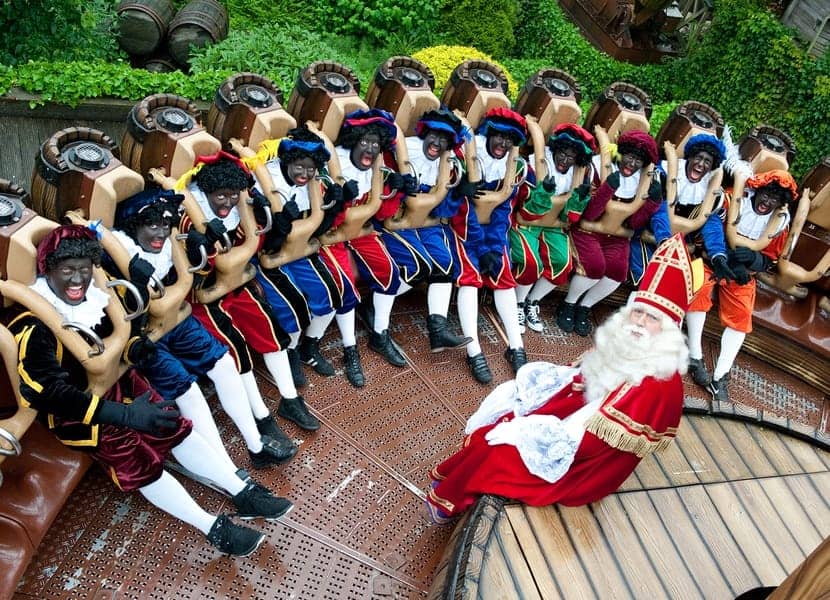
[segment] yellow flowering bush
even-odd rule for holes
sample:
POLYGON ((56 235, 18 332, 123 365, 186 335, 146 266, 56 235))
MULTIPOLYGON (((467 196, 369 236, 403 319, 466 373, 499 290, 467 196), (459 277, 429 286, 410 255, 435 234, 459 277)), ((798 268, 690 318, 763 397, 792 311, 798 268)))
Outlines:
POLYGON ((501 68, 504 72, 508 82, 508 97, 514 100, 518 94, 518 86, 507 69, 488 55, 472 47, 439 45, 425 48, 413 54, 412 57, 426 64, 432 71, 435 77, 435 94, 440 98, 444 88, 456 66, 466 60, 480 60, 489 62, 501 68))

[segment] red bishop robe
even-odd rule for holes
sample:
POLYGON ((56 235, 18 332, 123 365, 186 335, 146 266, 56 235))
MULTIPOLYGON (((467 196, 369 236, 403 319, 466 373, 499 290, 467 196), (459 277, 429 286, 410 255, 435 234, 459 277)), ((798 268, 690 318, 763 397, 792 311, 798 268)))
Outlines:
MULTIPOLYGON (((648 376, 638 385, 623 384, 604 399, 598 411, 587 420, 585 433, 577 449, 573 463, 565 475, 553 484, 529 472, 516 447, 508 444, 489 445, 484 436, 499 423, 514 418, 512 413, 501 418, 497 423, 481 427, 465 438, 461 449, 431 471, 430 476, 436 482, 428 494, 428 501, 449 515, 457 515, 468 509, 482 494, 492 494, 514 499, 533 506, 542 506, 557 503, 569 506, 577 506, 596 501, 617 490, 645 455, 668 445, 676 434, 683 408, 683 385, 679 373, 666 380, 658 380, 648 376)), ((563 419, 585 405, 581 375, 572 381, 531 414, 554 415, 563 419)))

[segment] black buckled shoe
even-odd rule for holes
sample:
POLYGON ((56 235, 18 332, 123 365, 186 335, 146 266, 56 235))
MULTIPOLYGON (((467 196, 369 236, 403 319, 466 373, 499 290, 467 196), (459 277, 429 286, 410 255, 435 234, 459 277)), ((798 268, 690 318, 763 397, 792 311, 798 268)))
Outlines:
POLYGON ((567 333, 573 332, 575 323, 574 317, 575 313, 576 305, 566 302, 563 300, 558 307, 556 314, 556 322, 558 327, 563 331, 567 333))
POLYGON ((406 366, 406 361, 396 347, 394 342, 388 332, 388 329, 380 333, 373 331, 370 332, 368 347, 379 354, 390 364, 394 366, 401 367, 406 366))
POLYGON ((586 306, 577 305, 575 309, 574 318, 574 323, 573 332, 582 337, 587 337, 591 334, 593 327, 591 320, 591 308, 586 306))
POLYGON ((427 318, 427 323, 431 352, 436 353, 448 349, 463 347, 472 342, 472 338, 467 336, 455 336, 449 330, 449 324, 447 318, 441 315, 435 314, 430 314, 427 318))
POLYGON ((326 377, 330 377, 335 374, 335 370, 332 364, 321 353, 319 347, 320 339, 311 337, 304 336, 301 341, 298 348, 299 357, 302 362, 310 366, 319 374, 326 377))
POLYGON ((279 426, 273 416, 270 415, 262 419, 254 419, 260 434, 271 439, 279 445, 287 447, 290 446, 296 447, 293 441, 279 426))
POLYGON ((209 542, 222 553, 237 556, 248 556, 257 550, 266 538, 264 534, 251 528, 238 525, 232 522, 227 515, 219 515, 206 536, 209 542))
POLYGON ((268 521, 273 521, 289 512, 293 507, 292 503, 285 498, 274 496, 271 491, 255 482, 249 482, 245 488, 231 499, 237 510, 237 517, 247 520, 257 518, 263 518, 268 521))
POLYGON ((352 346, 344 347, 344 354, 343 358, 344 366, 344 371, 349 382, 355 387, 363 387, 365 384, 365 379, 361 364, 357 346, 352 346))
POLYGON ((304 374, 301 360, 298 351, 292 348, 288 348, 287 352, 293 383, 298 388, 305 387, 307 384, 307 380, 304 374))
POLYGON ((483 384, 489 384, 492 380, 492 375, 483 352, 471 357, 469 355, 466 359, 467 363, 474 378, 479 382, 483 384))
POLYGON ((527 363, 527 356, 524 348, 508 348, 504 354, 505 358, 510 364, 514 374, 515 375, 521 366, 527 363))
POLYGON ((712 395, 714 401, 721 402, 730 402, 727 387, 730 375, 728 372, 719 379, 712 379, 707 388, 712 395))
POLYGON ((698 385, 705 388, 710 384, 712 378, 706 367, 704 360, 701 358, 690 358, 689 360, 688 371, 694 382, 698 385))
POLYGON ((262 450, 256 453, 248 450, 252 465, 256 469, 261 469, 282 464, 294 457, 298 451, 297 447, 291 440, 286 437, 285 440, 276 440, 266 436, 262 436, 261 439, 263 446, 262 450))
POLYGON ((320 427, 320 421, 310 413, 302 396, 299 395, 294 398, 282 398, 278 407, 277 414, 293 422, 302 428, 308 431, 317 431, 320 427))

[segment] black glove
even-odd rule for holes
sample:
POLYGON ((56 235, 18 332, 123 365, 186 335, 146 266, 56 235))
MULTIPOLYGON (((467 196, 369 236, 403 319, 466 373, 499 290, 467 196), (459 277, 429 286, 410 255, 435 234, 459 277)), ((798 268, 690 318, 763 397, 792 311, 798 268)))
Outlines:
POLYGON ((580 199, 584 199, 590 194, 591 186, 590 182, 585 182, 578 186, 575 191, 580 199))
POLYGON ((662 201, 662 188, 661 184, 659 180, 655 179, 649 186, 648 190, 647 195, 648 200, 658 203, 662 201))
POLYGON ((277 237, 283 238, 289 234, 292 228, 292 220, 289 214, 282 212, 278 212, 273 214, 273 221, 272 230, 279 234, 277 237))
POLYGON ((464 196, 472 199, 479 196, 481 193, 480 189, 482 184, 481 182, 473 182, 468 180, 465 174, 455 190, 456 197, 464 196))
POLYGON ((605 181, 613 190, 617 190, 620 185, 620 172, 616 171, 610 174, 609 174, 605 181))
POLYGON ((403 190, 404 186, 404 180, 403 176, 399 173, 395 172, 390 172, 386 179, 386 183, 389 188, 393 190, 403 190))
POLYGON ((136 254, 130 261, 128 265, 128 269, 130 281, 136 286, 145 304, 149 301, 149 293, 148 286, 150 279, 154 272, 154 266, 136 254))
POLYGON ((175 408, 175 401, 171 400, 153 404, 150 400, 151 392, 147 391, 129 404, 106 400, 102 402, 98 414, 98 422, 119 426, 156 435, 162 434, 177 427, 177 420, 180 415, 179 411, 175 408))
POLYGON ((343 186, 336 183, 331 183, 326 190, 323 198, 324 210, 337 210, 337 212, 342 209, 344 198, 343 186))
POLYGON ((712 279, 716 281, 725 280, 727 281, 736 279, 736 275, 729 266, 726 256, 721 254, 716 256, 711 260, 713 273, 712 279))
POLYGON ((219 218, 215 218, 208 222, 205 227, 205 235, 211 247, 216 242, 220 242, 220 245, 224 245, 224 237, 227 233, 227 229, 219 218))
POLYGON ((750 273, 746 266, 740 263, 735 263, 731 265, 731 269, 734 274, 734 281, 740 285, 745 285, 749 283, 751 279, 750 273))
POLYGON ((357 181, 353 180, 350 180, 343 185, 343 194, 344 202, 349 202, 353 201, 358 197, 359 193, 359 189, 357 181))
POLYGON ((555 180, 550 174, 542 180, 541 184, 544 190, 549 193, 554 193, 556 190, 556 185, 555 180))
POLYGON ((295 200, 291 200, 284 203, 281 211, 280 212, 286 220, 292 221, 296 220, 301 217, 301 212, 295 200))
POLYGON ((205 252, 209 255, 211 251, 209 240, 205 235, 193 228, 191 228, 187 234, 185 243, 187 256, 189 261, 192 265, 197 265, 201 264, 202 258, 200 249, 205 247, 205 252))
POLYGON ((255 219, 258 225, 263 226, 267 224, 267 211, 271 211, 271 205, 267 197, 258 190, 254 188, 252 188, 249 193, 251 200, 255 219))
POLYGON ((481 273, 489 274, 493 277, 497 276, 502 265, 502 254, 495 251, 491 251, 485 253, 479 257, 479 269, 481 273))
POLYGON ((151 360, 156 356, 157 350, 154 342, 147 337, 143 335, 138 337, 131 343, 127 346, 126 355, 125 357, 128 363, 135 365, 141 364, 145 361, 151 360))
POLYGON ((410 174, 404 174, 403 177, 404 183, 404 187, 403 189, 407 196, 413 196, 418 190, 418 186, 416 178, 410 174))
POLYGON ((759 252, 746 247, 740 246, 730 251, 730 261, 742 264, 747 267, 749 271, 758 272, 766 271, 769 267, 771 262, 766 256, 759 252))

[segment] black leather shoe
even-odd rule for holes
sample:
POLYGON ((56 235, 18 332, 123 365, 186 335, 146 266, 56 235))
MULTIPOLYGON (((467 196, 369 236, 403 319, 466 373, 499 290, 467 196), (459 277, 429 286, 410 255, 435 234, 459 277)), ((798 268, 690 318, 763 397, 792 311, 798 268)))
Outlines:
POLYGON ((262 451, 255 453, 248 450, 252 464, 255 469, 261 469, 276 465, 282 464, 291 459, 298 451, 297 446, 290 440, 288 440, 289 444, 282 443, 267 436, 262 436, 261 440, 263 444, 262 451))
POLYGON ((705 388, 711 383, 711 376, 707 369, 703 359, 689 358, 689 364, 688 371, 694 382, 698 385, 705 388))
POLYGON ((437 353, 449 348, 461 348, 472 342, 472 338, 467 336, 456 336, 449 332, 448 328, 449 326, 447 318, 437 314, 432 314, 427 316, 427 323, 430 347, 432 352, 437 353))
POLYGON ((727 388, 729 377, 729 373, 727 373, 719 379, 712 379, 707 388, 712 395, 714 401, 721 402, 728 402, 730 401, 727 388))
POLYGON ((514 374, 515 375, 521 366, 527 363, 527 356, 524 348, 509 348, 505 351, 504 355, 506 359, 510 364, 514 374))
POLYGON ((279 426, 273 417, 270 415, 262 419, 255 419, 258 431, 262 435, 271 439, 281 446, 290 446, 296 448, 296 446, 293 441, 279 426))
POLYGON ((251 528, 238 525, 232 522, 227 515, 220 515, 216 520, 206 536, 209 542, 222 553, 237 556, 247 556, 256 551, 265 539, 265 535, 251 528))
POLYGON ((294 385, 298 388, 305 387, 307 384, 307 380, 304 374, 301 360, 297 350, 290 347, 287 352, 292 378, 294 385))
POLYGON ((311 337, 304 336, 301 341, 298 348, 299 357, 302 362, 310 366, 319 374, 326 377, 334 376, 335 372, 333 365, 321 353, 319 347, 320 339, 311 337))
POLYGON ((299 395, 294 398, 282 398, 277 413, 281 416, 293 422, 302 428, 309 431, 317 431, 320 427, 320 421, 310 413, 302 396, 299 395))
POLYGON ((232 497, 232 501, 237 510, 236 516, 244 520, 263 518, 268 521, 273 521, 286 514, 293 508, 293 504, 285 498, 276 496, 268 489, 255 482, 250 482, 237 495, 232 497))
POLYGON ((477 381, 484 384, 489 384, 492 380, 492 374, 490 370, 485 357, 482 352, 474 356, 465 358, 472 374, 477 381))
POLYGON ((365 384, 365 379, 361 364, 357 346, 352 346, 344 347, 344 371, 349 382, 355 387, 363 387, 365 384))
POLYGON ((371 330, 369 338, 369 348, 381 355, 388 362, 393 366, 402 367, 407 365, 406 361, 395 346, 395 344, 387 330, 382 331, 384 332, 378 333, 371 330))
POLYGON ((575 325, 574 317, 576 305, 563 301, 559 306, 556 315, 556 322, 558 327, 563 331, 567 333, 570 333, 574 331, 574 323, 575 325))
POLYGON ((585 337, 589 336, 591 334, 593 327, 591 320, 591 308, 577 304, 574 315, 574 323, 573 332, 580 336, 585 337))

